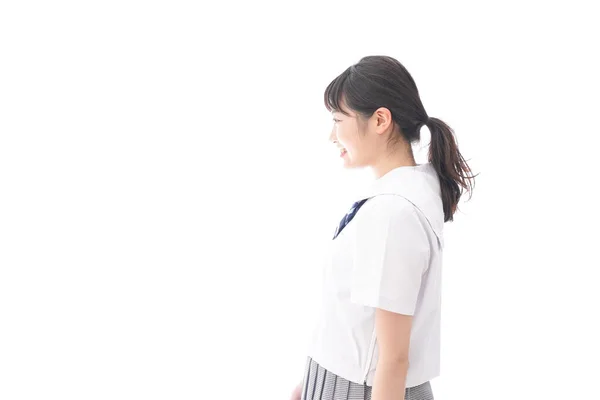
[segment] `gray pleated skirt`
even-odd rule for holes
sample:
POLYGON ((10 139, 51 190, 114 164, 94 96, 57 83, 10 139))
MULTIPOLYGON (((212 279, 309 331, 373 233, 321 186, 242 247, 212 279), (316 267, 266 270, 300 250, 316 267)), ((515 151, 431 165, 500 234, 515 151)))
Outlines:
MULTIPOLYGON (((301 398, 303 400, 371 400, 372 387, 349 381, 330 372, 308 357, 306 365, 301 398)), ((426 382, 420 385, 405 389, 405 400, 434 400, 430 382, 426 382)))

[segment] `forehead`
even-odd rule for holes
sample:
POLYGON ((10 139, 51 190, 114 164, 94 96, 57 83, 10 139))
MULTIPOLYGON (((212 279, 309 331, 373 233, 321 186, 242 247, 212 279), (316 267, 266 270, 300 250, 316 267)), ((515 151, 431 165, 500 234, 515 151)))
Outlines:
POLYGON ((343 115, 352 117, 356 116, 356 113, 355 113, 346 106, 343 102, 344 101, 340 101, 340 110, 332 110, 331 114, 332 113, 334 115, 343 115))

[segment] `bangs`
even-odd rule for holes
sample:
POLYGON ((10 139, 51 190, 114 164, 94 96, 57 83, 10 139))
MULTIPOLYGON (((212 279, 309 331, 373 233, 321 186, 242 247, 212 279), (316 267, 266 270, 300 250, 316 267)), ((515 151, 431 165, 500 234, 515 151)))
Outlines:
POLYGON ((341 103, 345 92, 345 88, 348 77, 350 73, 350 68, 349 68, 337 77, 329 84, 325 90, 324 95, 324 102, 326 109, 330 112, 339 112, 344 114, 349 115, 346 111, 343 110, 341 103))

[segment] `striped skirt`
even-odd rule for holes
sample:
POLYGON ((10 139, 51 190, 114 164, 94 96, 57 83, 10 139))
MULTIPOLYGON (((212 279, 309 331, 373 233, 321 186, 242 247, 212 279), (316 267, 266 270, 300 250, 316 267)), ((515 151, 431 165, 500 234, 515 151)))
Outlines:
MULTIPOLYGON (((301 400, 371 400, 372 387, 349 381, 330 372, 308 357, 306 365, 302 391, 301 400)), ((414 387, 406 388, 405 393, 405 400, 434 400, 430 382, 426 382, 422 384, 414 387)))

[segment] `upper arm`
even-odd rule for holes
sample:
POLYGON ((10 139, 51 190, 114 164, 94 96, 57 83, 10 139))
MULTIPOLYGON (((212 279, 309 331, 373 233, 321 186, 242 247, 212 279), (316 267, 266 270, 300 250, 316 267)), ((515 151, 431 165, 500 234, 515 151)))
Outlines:
POLYGON ((361 304, 405 315, 413 315, 421 285, 422 276, 429 266, 430 250, 429 240, 422 220, 415 206, 402 197, 396 196, 377 196, 366 203, 364 213, 357 219, 354 261, 352 273, 351 301, 361 304))

